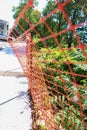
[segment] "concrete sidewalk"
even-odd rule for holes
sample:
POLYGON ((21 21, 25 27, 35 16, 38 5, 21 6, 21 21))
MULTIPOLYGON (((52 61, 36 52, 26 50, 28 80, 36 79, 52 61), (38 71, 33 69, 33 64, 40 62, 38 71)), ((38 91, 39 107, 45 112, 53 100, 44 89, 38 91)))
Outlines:
POLYGON ((16 70, 16 73, 23 73, 22 69, 16 57, 12 51, 10 47, 9 48, 9 54, 5 52, 6 50, 2 49, 4 50, 0 51, 0 72, 3 72, 0 75, 0 130, 30 130, 31 128, 32 123, 31 114, 31 108, 29 106, 28 86, 28 82, 26 78, 22 75, 23 76, 14 75, 14 71, 10 71, 12 72, 12 75, 4 75, 5 72, 9 72, 9 70, 16 70), (11 55, 10 53, 11 51, 11 55))

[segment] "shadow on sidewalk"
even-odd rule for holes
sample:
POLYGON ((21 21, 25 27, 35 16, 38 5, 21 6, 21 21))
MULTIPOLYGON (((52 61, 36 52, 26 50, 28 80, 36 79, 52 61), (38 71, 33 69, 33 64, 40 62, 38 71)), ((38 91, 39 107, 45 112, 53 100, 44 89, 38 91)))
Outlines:
POLYGON ((17 98, 24 97, 22 96, 27 95, 27 90, 26 92, 22 91, 18 93, 20 94, 8 100, 1 103, 0 102, 0 106, 1 106, 17 98))

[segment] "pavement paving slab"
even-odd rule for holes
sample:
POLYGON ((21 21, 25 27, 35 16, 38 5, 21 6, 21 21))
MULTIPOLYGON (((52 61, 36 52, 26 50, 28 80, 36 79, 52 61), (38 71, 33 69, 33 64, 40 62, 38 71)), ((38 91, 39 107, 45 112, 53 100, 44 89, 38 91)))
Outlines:
MULTIPOLYGON (((22 75, 23 76, 14 75, 14 72, 13 75, 3 75, 3 73, 0 76, 0 130, 31 130, 32 124, 31 114, 31 110, 29 102, 28 87, 28 82, 27 78, 22 75)), ((21 67, 16 57, 12 51, 10 47, 9 48, 9 52, 7 53, 5 53, 4 49, 0 51, 0 72, 4 72, 14 69, 18 72, 23 72, 21 67), (11 52, 13 53, 10 53, 11 52), (11 54, 8 54, 9 53, 11 54)))

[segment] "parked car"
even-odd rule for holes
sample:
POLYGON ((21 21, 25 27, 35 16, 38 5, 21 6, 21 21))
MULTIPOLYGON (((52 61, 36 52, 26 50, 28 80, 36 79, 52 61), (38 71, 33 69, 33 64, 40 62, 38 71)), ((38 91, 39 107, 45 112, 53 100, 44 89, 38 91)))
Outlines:
POLYGON ((4 33, 0 33, 0 40, 7 41, 7 35, 3 34, 4 33))

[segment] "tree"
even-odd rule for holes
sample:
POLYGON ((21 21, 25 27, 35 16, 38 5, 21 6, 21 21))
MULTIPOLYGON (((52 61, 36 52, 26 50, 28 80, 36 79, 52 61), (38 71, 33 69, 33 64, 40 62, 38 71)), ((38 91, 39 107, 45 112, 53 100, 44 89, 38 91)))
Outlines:
MULTIPOLYGON (((18 30, 20 34, 24 32, 24 30, 26 30, 30 28, 30 27, 26 20, 25 19, 26 16, 27 20, 29 20, 30 24, 33 24, 37 22, 39 18, 34 10, 34 9, 31 8, 31 7, 29 8, 25 11, 24 16, 22 16, 19 20, 19 25, 16 26, 16 30, 18 30), (21 24, 21 28, 20 26, 21 24)), ((14 5, 12 9, 13 13, 13 18, 16 19, 19 15, 22 10, 28 1, 29 0, 20 0, 19 4, 16 8, 14 5)), ((35 6, 39 5, 38 4, 37 0, 34 1, 35 6)))
MULTIPOLYGON (((65 6, 64 9, 72 23, 74 25, 81 23, 85 21, 87 16, 87 8, 86 10, 87 5, 87 1, 85 0, 73 0, 65 6)), ((50 28, 55 34, 70 27, 70 25, 67 21, 61 10, 53 14, 45 20, 47 24, 50 28)), ((73 30, 69 30, 71 31, 66 32, 61 35, 58 35, 57 38, 59 42, 60 42, 63 47, 68 47, 68 48, 72 46, 77 44, 77 41, 74 34, 73 35, 73 30)), ((28 19, 31 25, 36 23, 41 19, 40 17, 34 9, 30 8, 25 12, 25 15, 27 19, 28 19)), ((59 7, 59 4, 56 3, 55 0, 47 0, 47 4, 46 5, 41 13, 41 15, 43 18, 48 14, 54 10, 54 9, 59 7)), ((46 26, 44 22, 44 20, 42 23, 35 27, 36 30, 39 34, 41 38, 47 37, 48 36, 52 34, 46 26)), ((19 5, 17 7, 13 7, 12 11, 14 12, 13 17, 15 19, 16 19, 21 11, 28 0, 20 0, 19 5)), ((86 29, 83 31, 85 27, 78 27, 76 30, 79 37, 82 39, 82 37, 86 36, 86 29)), ((46 45, 54 48, 58 46, 54 38, 50 38, 49 40, 46 40, 46 45)), ((24 18, 22 17, 19 22, 21 26, 22 26, 24 30, 26 30, 30 28, 30 25, 26 22, 24 18)), ((21 33, 23 33, 23 31, 18 25, 17 27, 18 31, 21 33)), ((36 7, 38 4, 39 3, 35 0, 34 3, 36 7)), ((60 3, 63 3, 67 0, 60 0, 60 3)), ((39 43, 37 44, 41 46, 42 47, 44 47, 45 46, 39 43)), ((35 34, 37 33, 33 32, 33 36, 37 35, 35 34)))
MULTIPOLYGON (((72 0, 72 2, 70 2, 70 3, 66 5, 64 9, 68 16, 72 22, 73 25, 81 23, 85 21, 87 15, 86 10, 87 2, 86 0, 82 1, 84 0, 77 1, 79 0, 72 0)), ((54 33, 59 32, 69 27, 69 24, 62 13, 62 11, 58 11, 60 12, 57 12, 51 16, 51 17, 46 20, 48 24, 54 33)), ((75 44, 73 45, 77 44, 72 30, 68 31, 70 32, 64 33, 64 34, 60 36, 59 34, 58 38, 59 42, 62 42, 60 43, 64 45, 67 44, 68 46, 68 48, 72 46, 71 45, 75 44)), ((55 2, 55 0, 49 0, 46 7, 45 8, 42 13, 44 15, 42 16, 46 16, 49 13, 56 7, 55 2)), ((62 3, 66 0, 60 0, 61 4, 62 3)), ((79 33, 79 32, 80 31, 76 32, 79 33)), ((84 36, 84 31, 83 34, 84 36)))

